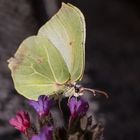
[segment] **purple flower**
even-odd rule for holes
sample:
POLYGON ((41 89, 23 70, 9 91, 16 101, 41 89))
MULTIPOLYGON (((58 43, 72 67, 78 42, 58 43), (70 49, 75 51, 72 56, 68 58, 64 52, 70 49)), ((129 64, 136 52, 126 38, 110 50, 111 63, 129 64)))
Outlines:
POLYGON ((31 140, 53 140, 53 127, 49 126, 50 127, 47 126, 45 127, 44 127, 38 135, 33 136, 31 140))
POLYGON ((79 100, 75 97, 71 97, 70 101, 69 101, 68 105, 70 109, 70 111, 72 118, 81 117, 85 115, 89 107, 89 106, 88 102, 84 101, 83 99, 79 99, 79 100))
POLYGON ((29 104, 33 107, 40 117, 44 117, 48 115, 50 111, 50 109, 53 103, 53 100, 52 99, 48 99, 50 98, 44 95, 40 95, 42 96, 39 96, 38 101, 30 100, 29 99, 29 104))
POLYGON ((9 122, 10 124, 20 131, 24 133, 26 133, 26 131, 30 126, 30 119, 28 113, 23 111, 21 111, 17 113, 15 118, 10 119, 9 122))

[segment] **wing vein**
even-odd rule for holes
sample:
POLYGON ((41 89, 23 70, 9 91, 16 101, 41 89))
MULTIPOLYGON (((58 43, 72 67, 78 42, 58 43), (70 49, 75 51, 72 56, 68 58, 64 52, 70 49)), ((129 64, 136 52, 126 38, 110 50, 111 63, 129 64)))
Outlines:
POLYGON ((36 74, 37 74, 51 81, 53 80, 47 77, 47 76, 40 73, 33 67, 33 64, 31 64, 31 68, 33 69, 35 75, 36 74))
POLYGON ((48 54, 47 48, 44 46, 43 46, 45 50, 48 60, 48 63, 50 67, 52 73, 55 80, 56 82, 57 80, 55 76, 55 73, 54 72, 51 64, 49 55, 48 54))

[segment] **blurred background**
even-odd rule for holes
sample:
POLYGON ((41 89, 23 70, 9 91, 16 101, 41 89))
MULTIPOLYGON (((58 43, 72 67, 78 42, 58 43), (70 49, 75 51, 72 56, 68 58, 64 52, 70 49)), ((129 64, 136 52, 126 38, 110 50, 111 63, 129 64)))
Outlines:
MULTIPOLYGON (((68 2, 80 8, 85 16, 87 27, 86 50, 86 62, 85 75, 83 79, 83 84, 87 87, 103 90, 107 92, 111 96, 107 100, 103 97, 95 98, 93 99, 99 107, 96 110, 97 119, 103 121, 105 125, 104 136, 105 140, 140 140, 140 1, 138 0, 65 0, 62 2, 68 2)), ((22 140, 20 133, 13 128, 9 126, 8 122, 9 118, 13 117, 16 111, 26 106, 25 103, 24 98, 17 94, 17 93, 14 89, 13 84, 7 64, 7 60, 14 54, 22 40, 31 35, 36 34, 38 29, 42 25, 53 15, 57 12, 61 5, 61 0, 0 0, 0 140, 22 140)))

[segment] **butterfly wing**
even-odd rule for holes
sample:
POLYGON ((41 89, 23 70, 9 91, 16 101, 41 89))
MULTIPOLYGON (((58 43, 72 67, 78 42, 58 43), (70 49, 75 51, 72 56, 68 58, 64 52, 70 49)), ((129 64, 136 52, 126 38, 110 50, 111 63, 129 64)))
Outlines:
POLYGON ((19 93, 26 97, 30 99, 37 99, 39 95, 45 94, 47 95, 51 95, 55 93, 53 92, 57 92, 62 89, 63 89, 63 86, 58 85, 60 84, 64 85, 63 84, 67 82, 69 80, 70 76, 67 66, 62 56, 58 50, 50 40, 45 37, 41 36, 32 36, 23 41, 16 53, 14 57, 9 60, 9 67, 11 71, 15 86, 15 87, 19 93))
POLYGON ((80 10, 73 6, 69 4, 66 4, 62 3, 62 7, 61 8, 56 15, 53 16, 45 25, 41 27, 38 34, 40 35, 44 35, 45 36, 51 40, 56 48, 59 50, 65 61, 68 67, 71 77, 71 82, 73 82, 81 79, 82 78, 85 65, 85 22, 84 17, 80 11, 80 10))

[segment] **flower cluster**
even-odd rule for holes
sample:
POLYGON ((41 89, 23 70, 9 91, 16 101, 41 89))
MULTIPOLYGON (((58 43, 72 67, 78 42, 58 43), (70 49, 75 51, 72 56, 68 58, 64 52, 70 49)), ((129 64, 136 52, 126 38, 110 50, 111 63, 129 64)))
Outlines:
POLYGON ((69 140, 71 139, 71 135, 79 134, 81 136, 85 134, 89 131, 90 132, 91 128, 91 124, 89 120, 90 120, 91 116, 87 116, 87 113, 89 106, 88 102, 81 98, 77 98, 73 96, 67 100, 67 105, 62 107, 59 99, 57 100, 50 98, 47 96, 43 95, 38 98, 38 101, 30 100, 29 99, 28 103, 35 111, 37 115, 39 125, 31 124, 30 118, 28 113, 23 111, 19 111, 14 118, 10 119, 9 122, 11 125, 27 136, 29 140, 50 140, 57 139, 61 140, 61 137, 65 137, 65 140, 69 140), (59 105, 60 113, 61 111, 63 118, 64 116, 63 120, 67 121, 60 127, 59 128, 56 124, 55 126, 55 120, 59 121, 57 117, 52 115, 52 108, 57 106, 58 107, 59 105), (81 127, 83 119, 87 118, 86 123, 86 127, 85 125, 84 129, 81 127), (65 112, 63 109, 63 107, 68 109, 69 113, 65 114, 65 112), (37 128, 32 126, 40 126, 37 128), (65 119, 65 118, 65 117, 69 119, 65 119), (89 128, 90 125, 90 130, 89 128))

